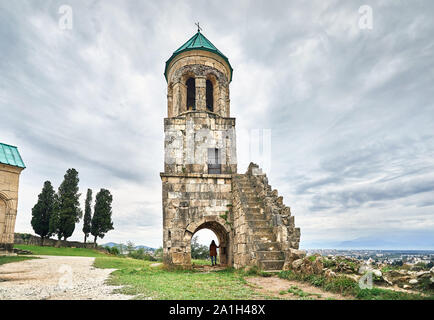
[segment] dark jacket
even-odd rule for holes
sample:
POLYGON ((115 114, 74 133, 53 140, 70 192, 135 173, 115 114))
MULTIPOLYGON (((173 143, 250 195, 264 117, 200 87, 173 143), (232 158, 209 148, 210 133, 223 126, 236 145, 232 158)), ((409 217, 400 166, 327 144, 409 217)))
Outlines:
POLYGON ((210 256, 217 256, 217 250, 218 246, 214 244, 211 244, 210 247, 210 256))

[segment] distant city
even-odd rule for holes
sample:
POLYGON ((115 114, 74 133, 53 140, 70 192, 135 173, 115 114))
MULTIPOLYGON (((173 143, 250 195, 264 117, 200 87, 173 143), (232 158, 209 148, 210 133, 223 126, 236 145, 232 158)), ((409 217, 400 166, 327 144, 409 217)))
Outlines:
POLYGON ((434 263, 434 250, 350 250, 328 249, 308 249, 306 254, 311 255, 316 253, 325 256, 344 256, 350 258, 354 258, 368 261, 368 260, 380 263, 393 264, 401 261, 406 264, 410 264, 425 263, 425 264, 434 263))
MULTIPOLYGON (((402 262, 402 263, 412 265, 419 263, 430 264, 434 264, 434 250, 396 250, 356 249, 306 249, 307 255, 319 254, 323 256, 340 256, 379 263, 388 264, 394 264, 402 262)), ((125 244, 122 244, 110 242, 102 245, 104 247, 117 247, 121 249, 121 253, 125 252, 127 247, 125 244)), ((136 250, 142 248, 146 252, 152 253, 157 249, 142 245, 137 245, 133 247, 136 250)))

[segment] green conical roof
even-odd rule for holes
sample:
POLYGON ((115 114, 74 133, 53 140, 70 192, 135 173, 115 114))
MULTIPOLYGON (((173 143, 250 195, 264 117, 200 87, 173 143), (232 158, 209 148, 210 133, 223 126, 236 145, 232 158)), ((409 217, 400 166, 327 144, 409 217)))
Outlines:
POLYGON ((215 47, 199 30, 195 35, 188 40, 188 41, 175 51, 170 58, 166 63, 164 76, 165 75, 167 82, 167 69, 171 61, 179 54, 186 51, 195 50, 204 50, 212 52, 222 57, 226 61, 229 66, 231 74, 230 82, 232 79, 232 74, 233 70, 229 62, 228 58, 215 47))

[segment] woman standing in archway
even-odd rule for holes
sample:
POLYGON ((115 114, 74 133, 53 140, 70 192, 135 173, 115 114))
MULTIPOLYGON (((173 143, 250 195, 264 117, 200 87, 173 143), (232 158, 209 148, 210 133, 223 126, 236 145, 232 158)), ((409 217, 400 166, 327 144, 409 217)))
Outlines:
POLYGON ((215 243, 213 239, 210 245, 210 254, 212 265, 212 266, 217 265, 217 248, 220 248, 215 243))

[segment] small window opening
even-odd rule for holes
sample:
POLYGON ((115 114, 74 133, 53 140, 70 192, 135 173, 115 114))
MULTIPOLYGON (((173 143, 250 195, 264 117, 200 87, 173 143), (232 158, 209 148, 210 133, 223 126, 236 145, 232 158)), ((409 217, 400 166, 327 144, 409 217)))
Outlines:
POLYGON ((187 89, 187 110, 196 110, 195 101, 196 88, 195 87, 195 79, 193 78, 189 78, 186 83, 187 89))
POLYGON ((213 85, 211 81, 210 80, 206 80, 206 104, 207 110, 213 112, 213 85))
POLYGON ((213 174, 221 174, 221 169, 220 154, 220 150, 216 148, 209 148, 208 151, 208 173, 213 174))

